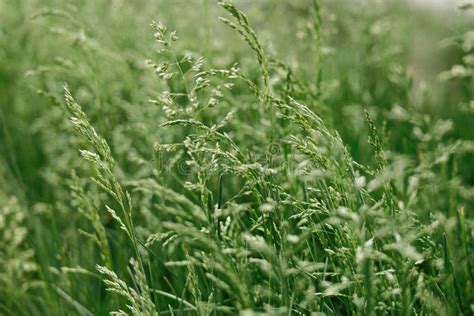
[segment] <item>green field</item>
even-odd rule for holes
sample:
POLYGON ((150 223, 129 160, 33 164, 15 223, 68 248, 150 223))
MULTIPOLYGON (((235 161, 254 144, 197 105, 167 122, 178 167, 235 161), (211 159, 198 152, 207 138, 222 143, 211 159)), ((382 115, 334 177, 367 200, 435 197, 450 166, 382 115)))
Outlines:
POLYGON ((0 315, 474 315, 474 2, 466 1, 456 9, 423 8, 402 0, 133 0, 0 0, 0 315))

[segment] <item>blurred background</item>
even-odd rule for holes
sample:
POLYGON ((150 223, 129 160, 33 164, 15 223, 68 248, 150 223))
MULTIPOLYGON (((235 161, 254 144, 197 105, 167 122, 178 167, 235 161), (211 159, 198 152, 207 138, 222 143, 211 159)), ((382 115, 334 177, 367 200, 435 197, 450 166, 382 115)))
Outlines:
MULTIPOLYGON (((161 90, 144 60, 154 57, 153 33, 149 25, 156 19, 178 32, 180 49, 202 55, 209 67, 227 67, 235 62, 258 77, 253 56, 238 35, 218 20, 223 13, 215 1, 199 0, 99 0, 95 1, 75 0, 2 0, 0 4, 0 154, 14 183, 28 189, 26 194, 33 200, 48 200, 57 177, 64 176, 59 169, 69 170, 70 159, 59 159, 64 153, 61 149, 62 131, 49 128, 57 125, 60 116, 45 98, 39 98, 35 90, 40 89, 59 95, 65 80, 78 88, 78 100, 86 109, 99 130, 113 143, 122 133, 120 123, 133 119, 120 103, 144 104, 161 90)), ((319 106, 318 113, 337 129, 350 147, 355 158, 363 162, 367 159, 366 129, 363 108, 371 109, 379 123, 386 122, 400 128, 389 128, 392 134, 390 148, 395 151, 417 155, 420 149, 412 143, 418 137, 412 128, 400 120, 400 108, 453 122, 448 135, 453 139, 473 139, 473 85, 472 72, 474 36, 472 11, 459 9, 460 1, 441 0, 345 1, 326 1, 322 0, 322 35, 321 39, 323 91, 324 104, 319 106)), ((315 76, 314 49, 314 16, 312 0, 277 1, 267 0, 238 0, 238 5, 247 15, 269 55, 289 65, 296 75, 309 80, 315 76)), ((474 162, 468 157, 461 163, 467 182, 474 183, 474 162)), ((125 161, 129 159, 124 148, 122 154, 125 161)), ((424 124, 428 127, 435 120, 427 120, 424 124)), ((119 152, 120 143, 114 148, 119 152)))

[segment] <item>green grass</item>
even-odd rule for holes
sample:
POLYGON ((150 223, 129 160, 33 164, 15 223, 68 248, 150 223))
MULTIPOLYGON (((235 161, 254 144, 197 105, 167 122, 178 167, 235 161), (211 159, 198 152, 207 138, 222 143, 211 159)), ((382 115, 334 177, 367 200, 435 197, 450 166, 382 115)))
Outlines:
POLYGON ((467 4, 458 13, 424 12, 406 8, 401 1, 373 2, 322 1, 318 0, 272 1, 117 1, 6 0, 0 3, 0 315, 106 315, 110 313, 136 315, 471 315, 474 311, 473 276, 474 208, 474 48, 472 14, 467 4))

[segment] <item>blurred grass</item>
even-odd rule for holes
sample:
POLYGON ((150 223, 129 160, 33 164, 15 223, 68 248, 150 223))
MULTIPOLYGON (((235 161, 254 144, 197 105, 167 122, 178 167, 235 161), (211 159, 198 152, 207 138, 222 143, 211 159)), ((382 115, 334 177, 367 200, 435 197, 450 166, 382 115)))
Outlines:
MULTIPOLYGON (((62 271, 61 267, 95 267, 100 256, 93 242, 84 242, 78 230, 89 226, 82 216, 73 210, 78 202, 70 198, 71 170, 79 170, 80 182, 100 213, 112 252, 113 265, 120 274, 126 274, 128 258, 136 255, 111 217, 102 213, 104 201, 117 208, 117 204, 86 181, 93 173, 90 166, 80 159, 77 148, 88 148, 87 141, 71 134, 62 107, 52 106, 50 98, 38 95, 38 89, 60 98, 64 81, 72 87, 74 96, 97 131, 110 144, 118 179, 132 181, 150 177, 177 193, 182 194, 201 207, 199 195, 185 186, 187 179, 178 173, 150 176, 150 162, 156 162, 156 144, 180 142, 193 128, 184 127, 175 133, 158 127, 165 119, 164 110, 147 102, 168 88, 182 91, 180 84, 172 80, 165 83, 157 78, 145 61, 157 56, 150 23, 156 19, 178 34, 179 40, 174 44, 178 60, 189 54, 203 56, 207 69, 217 68, 228 69, 235 63, 251 81, 259 83, 261 74, 254 55, 238 34, 217 19, 225 13, 212 1, 201 0, 183 1, 109 1, 3 0, 0 4, 0 197, 1 209, 20 209, 26 216, 20 223, 30 231, 18 247, 34 249, 33 264, 39 268, 11 278, 29 288, 21 292, 28 304, 21 306, 21 301, 6 284, 0 303, 7 314, 12 311, 19 314, 75 314, 79 309, 70 306, 78 302, 98 314, 103 314, 118 306, 96 279, 62 271), (72 294, 66 301, 55 286, 72 294)), ((472 309, 473 300, 469 280, 472 239, 472 218, 474 174, 473 153, 457 153, 457 141, 474 141, 473 119, 474 81, 473 75, 444 82, 439 80, 439 74, 462 62, 465 56, 473 53, 473 48, 463 50, 462 35, 474 28, 474 23, 470 15, 408 8, 402 1, 372 2, 323 1, 321 38, 322 74, 321 91, 317 91, 315 76, 314 17, 310 1, 242 1, 235 2, 247 15, 273 66, 280 61, 291 66, 291 72, 275 66, 270 73, 271 90, 300 101, 322 118, 328 128, 339 133, 353 160, 364 166, 378 165, 372 148, 367 139, 372 131, 363 110, 368 110, 387 154, 392 174, 388 176, 400 208, 411 207, 420 226, 430 231, 430 222, 438 218, 449 230, 434 233, 433 241, 420 241, 440 246, 433 258, 444 258, 445 274, 439 276, 429 264, 413 270, 427 270, 428 283, 441 292, 445 291, 451 314, 472 309), (453 287, 439 289, 437 282, 453 287), (442 163, 432 162, 448 154, 442 163), (449 156, 451 147, 456 158, 449 156)), ((276 137, 285 136, 286 125, 272 126, 258 115, 258 102, 244 85, 237 85, 227 104, 237 111, 238 122, 229 129, 233 139, 250 153, 257 152, 268 142, 267 133, 275 131, 276 137)), ((174 274, 158 260, 150 259, 159 272, 147 272, 149 283, 165 284, 155 288, 185 290, 184 283, 204 279, 199 271, 174 274)), ((146 213, 159 198, 139 199, 138 234, 145 236, 161 223, 160 216, 146 213)), ((371 245, 360 242, 367 264, 360 273, 365 275, 364 286, 353 292, 360 296, 374 295, 372 274, 378 263, 370 263, 371 245)), ((228 199, 239 191, 242 180, 230 178, 228 184, 209 178, 211 196, 228 199)), ((338 313, 361 311, 353 306, 348 295, 320 303, 323 310, 338 313)), ((217 107, 212 113, 200 112, 197 117, 211 126, 222 118, 228 109, 217 107)), ((205 293, 212 292, 217 303, 228 304, 228 297, 203 282, 195 287, 205 293)), ((436 309, 436 299, 428 303, 419 298, 410 308, 427 314, 436 309)), ((369 229, 388 219, 372 214, 368 206, 359 216, 367 218, 369 229)), ((299 183, 290 173, 281 186, 299 194, 299 183)), ((390 190, 386 188, 370 192, 372 201, 382 201, 390 190)), ((268 207, 265 201, 255 201, 247 197, 241 199, 242 204, 260 204, 255 209, 268 207)), ((403 288, 403 299, 410 301, 416 291, 403 288)), ((345 245, 355 251, 356 237, 350 235, 345 245)), ((406 271, 401 271, 406 278, 399 283, 415 284, 406 271)), ((173 304, 168 299, 153 297, 154 302, 173 304)), ((398 220, 409 236, 415 233, 398 220)), ((322 198, 336 190, 329 185, 322 198)), ((167 259, 182 260, 186 252, 167 259)), ((264 274, 253 273, 256 279, 265 279, 264 274)), ((328 239, 328 249, 338 244, 328 239)), ((344 265, 341 270, 358 270, 344 265)), ((373 312, 369 301, 366 312, 373 312)))

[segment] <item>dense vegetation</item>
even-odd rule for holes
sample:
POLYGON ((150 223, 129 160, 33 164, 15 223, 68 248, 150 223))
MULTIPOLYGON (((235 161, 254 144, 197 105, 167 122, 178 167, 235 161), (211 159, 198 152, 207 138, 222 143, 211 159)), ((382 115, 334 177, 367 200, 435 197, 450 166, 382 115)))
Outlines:
POLYGON ((335 1, 301 0, 223 1, 1 0, 0 5, 0 315, 186 315, 257 314, 282 315, 473 315, 474 208, 474 41, 473 4, 466 3, 456 12, 423 12, 408 8, 400 1, 335 1))

